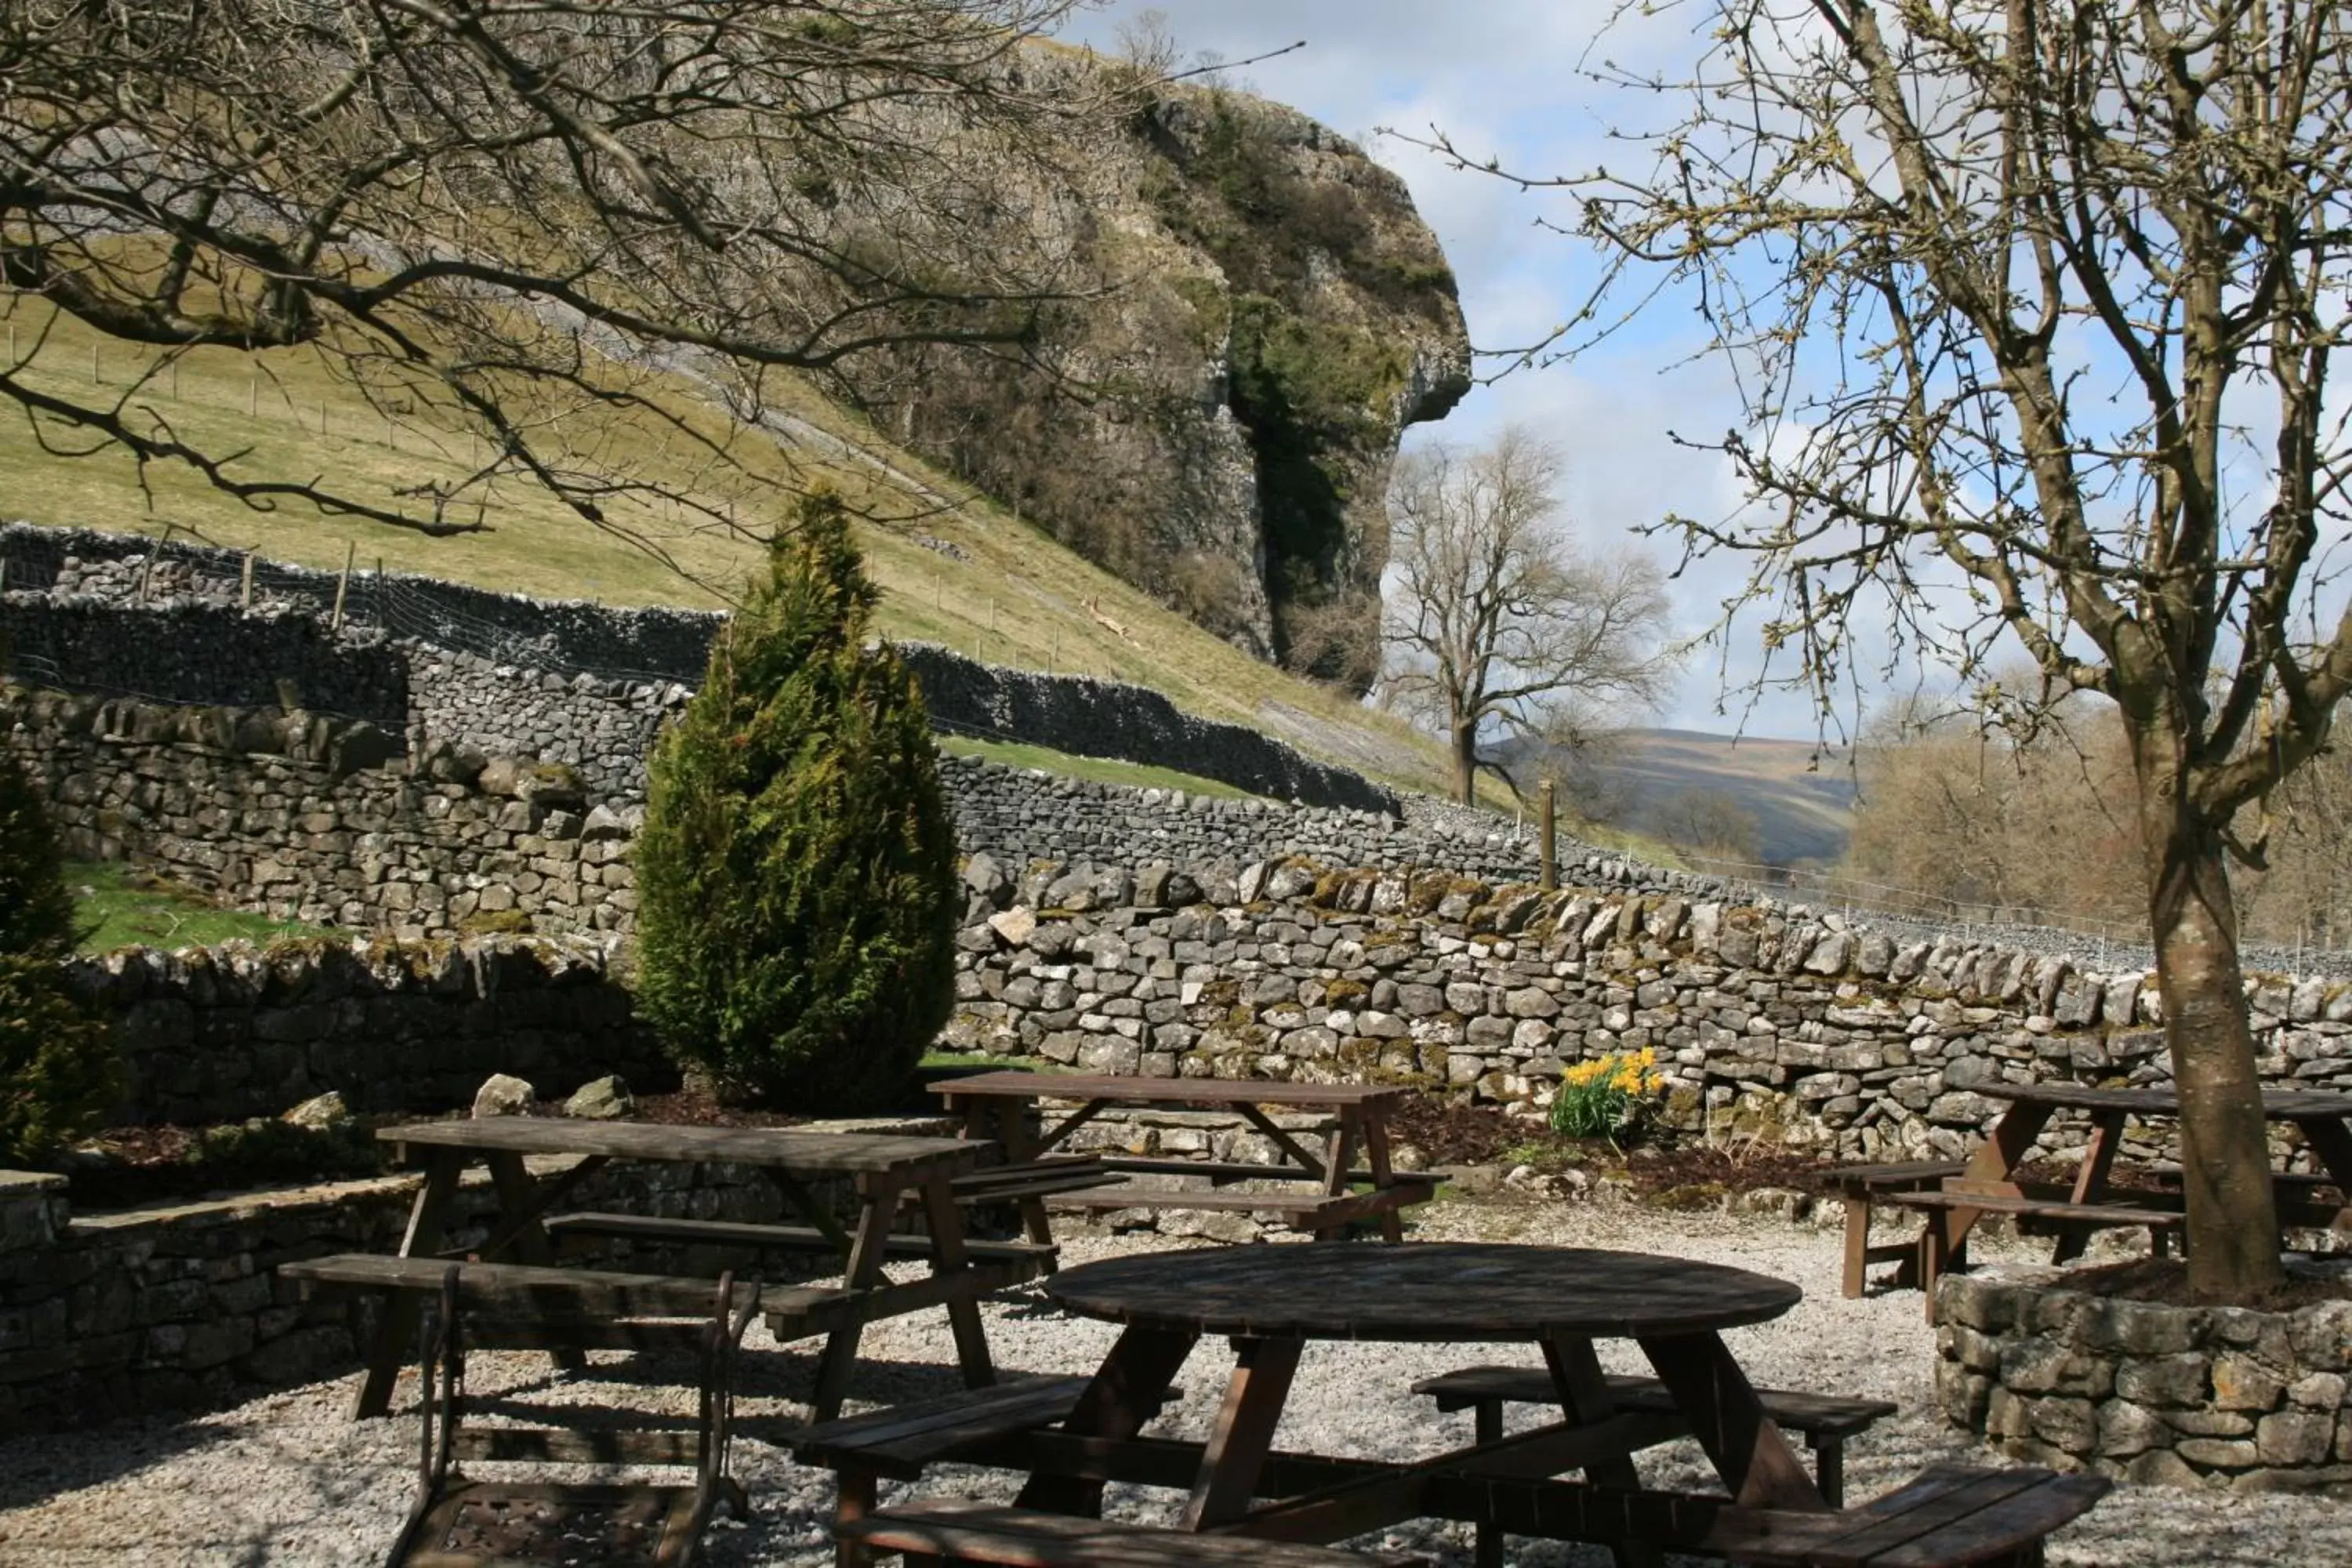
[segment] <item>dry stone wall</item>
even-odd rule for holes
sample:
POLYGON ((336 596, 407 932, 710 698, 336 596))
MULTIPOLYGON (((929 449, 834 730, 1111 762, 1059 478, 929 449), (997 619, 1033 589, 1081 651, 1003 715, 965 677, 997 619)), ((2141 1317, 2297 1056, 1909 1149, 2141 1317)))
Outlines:
POLYGON ((2352 1301, 2326 1301, 2282 1313, 2221 1307, 2185 1307, 2106 1298, 2064 1288, 2064 1279, 2039 1270, 2020 1276, 1946 1275, 1938 1283, 1937 1405, 1949 1424, 1979 1433, 2011 1458, 2068 1470, 2090 1469, 2144 1484, 2230 1487, 2240 1491, 2338 1489, 2352 1483, 2352 1301))
MULTIPOLYGON (((308 709, 378 721, 422 744, 436 741, 492 754, 512 752, 573 766, 600 795, 641 798, 644 759, 660 723, 698 685, 722 616, 712 612, 540 600, 406 574, 362 573, 339 586, 338 574, 257 562, 251 608, 247 608, 245 558, 234 552, 122 534, 0 525, 0 625, 15 645, 19 673, 54 687, 185 704, 250 706, 278 701, 276 679, 293 679, 308 709), (344 622, 332 633, 322 625, 341 596, 344 622)), ((1127 683, 1003 668, 928 645, 903 645, 940 728, 1192 772, 1272 798, 1396 816, 1395 794, 1349 771, 1316 762, 1260 731, 1183 714, 1158 692, 1127 683)))
POLYGON ((604 948, 589 942, 502 937, 407 943, 309 939, 259 948, 240 942, 171 952, 137 947, 74 961, 69 969, 76 990, 114 1020, 128 1069, 128 1092, 116 1121, 199 1125, 278 1113, 316 1095, 335 1090, 355 1112, 437 1111, 467 1102, 485 1078, 504 1071, 529 1079, 541 1094, 561 1096, 612 1072, 642 1092, 674 1089, 678 1076, 611 973, 604 948))
MULTIPOLYGON (((1799 907, 1730 905, 1666 894, 1496 887, 1436 873, 1327 871, 1305 862, 1254 863, 1231 879, 1167 868, 1037 867, 1016 878, 989 861, 967 868, 977 918, 963 928, 951 1044, 1108 1073, 1415 1083, 1537 1111, 1549 1105, 1566 1065, 1617 1052, 1654 1049, 1670 1084, 1666 1121, 1856 1158, 1955 1157, 1974 1145, 2000 1106, 1975 1088, 2000 1081, 2165 1082, 2170 1072, 2150 976, 2080 971, 2066 959, 1947 938, 1904 942, 1799 907)), ((2283 1087, 2352 1089, 2352 986, 2261 977, 2250 985, 2263 1075, 2283 1087)), ((2079 1144, 2082 1130, 2061 1120, 2044 1138, 2053 1151, 2079 1144)))

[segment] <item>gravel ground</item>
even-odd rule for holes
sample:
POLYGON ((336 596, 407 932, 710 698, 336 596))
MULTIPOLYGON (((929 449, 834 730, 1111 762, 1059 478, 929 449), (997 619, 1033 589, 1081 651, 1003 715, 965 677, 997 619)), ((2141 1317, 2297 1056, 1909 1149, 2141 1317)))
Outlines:
MULTIPOLYGON (((336 1564, 379 1562, 414 1496, 414 1420, 350 1423, 341 1415, 357 1378, 344 1377, 194 1419, 118 1422, 80 1433, 0 1443, 0 1563, 9 1568, 77 1568, 80 1565, 336 1564)), ((1423 1238, 1519 1240, 1669 1252, 1749 1268, 1801 1283, 1808 1299, 1781 1321, 1729 1335, 1735 1352, 1758 1383, 1888 1398, 1905 1411, 1849 1447, 1849 1496, 1866 1500, 1937 1458, 1983 1458, 1932 1415, 1932 1341, 1913 1292, 1848 1302, 1839 1297, 1836 1235, 1775 1220, 1496 1199, 1421 1210, 1423 1238)), ((2052 1563, 2073 1565, 2333 1563, 2352 1562, 2352 1502, 2122 1488, 2053 1542, 2052 1563)), ((1531 1347, 1317 1345, 1307 1352, 1276 1441, 1283 1447, 1347 1454, 1411 1456, 1470 1441, 1469 1415, 1438 1417, 1407 1390, 1417 1378, 1475 1361, 1537 1358, 1531 1347)), ((714 1530, 708 1555, 720 1568, 816 1568, 828 1563, 829 1475, 794 1467, 780 1448, 749 1436, 736 1447, 736 1470, 752 1495, 757 1518, 714 1530)), ((1112 1341, 1110 1326, 1060 1317, 1032 1293, 1012 1293, 988 1305, 990 1342, 1001 1367, 1060 1373, 1090 1371, 1112 1341)), ((855 1400, 889 1404, 956 1387, 943 1315, 927 1312, 869 1329, 855 1400)), ((472 1387, 545 1399, 621 1397, 635 1407, 680 1396, 629 1380, 649 1374, 611 1357, 583 1378, 550 1381, 538 1357, 478 1356, 472 1387)), ((805 1345, 778 1352, 755 1325, 738 1412, 749 1423, 793 1421, 814 1365, 805 1345)), ((1229 1363, 1213 1342, 1195 1353, 1160 1430, 1197 1436, 1206 1432, 1229 1363)), ((1650 1483, 1695 1487, 1713 1480, 1695 1446, 1678 1443, 1643 1457, 1650 1483)), ((1468 1563, 1466 1528, 1430 1524, 1402 1528, 1379 1539, 1435 1551, 1448 1568, 1468 1563)), ((1510 1561, 1533 1568, 1607 1563, 1597 1550, 1517 1542, 1510 1561)), ((941 1468, 923 1489, 1009 1498, 1009 1477, 941 1468)), ((1114 1489, 1113 1512, 1138 1519, 1172 1516, 1171 1495, 1114 1489)), ((1065 1249, 1070 1262, 1134 1248, 1136 1242, 1075 1239, 1065 1249)), ((1601 1347, 1612 1370, 1644 1371, 1630 1344, 1601 1347)))

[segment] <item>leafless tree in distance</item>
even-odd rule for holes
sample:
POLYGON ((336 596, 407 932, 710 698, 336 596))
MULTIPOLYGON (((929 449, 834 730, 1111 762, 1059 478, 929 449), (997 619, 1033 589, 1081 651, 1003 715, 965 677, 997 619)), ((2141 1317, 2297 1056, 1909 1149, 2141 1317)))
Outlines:
POLYGON ((1970 680, 1998 647, 2023 649, 2041 672, 2035 689, 2000 694, 2012 718, 2075 689, 2106 694, 2122 711, 2149 868, 2145 892, 2182 1122, 2189 1283, 2201 1299, 2260 1300, 2284 1279, 2228 863, 2263 851, 2232 825, 2322 748, 2352 674, 2352 629, 2334 573, 2351 447, 2328 383, 2352 322, 2352 11, 2323 0, 1711 0, 1691 13, 1696 65, 1653 74, 1588 59, 1624 150, 1603 169, 1526 182, 1567 192, 1605 276, 1579 318, 1529 359, 1580 352, 1664 294, 1695 301, 1746 403, 1744 427, 1695 445, 1729 458, 1753 500, 1732 517, 1667 520, 1691 556, 1744 554, 1753 570, 1732 610, 1759 609, 1771 679, 1829 693, 1882 658, 1941 659, 1970 680))
POLYGON ((142 464, 184 464, 257 508, 292 503, 432 532, 460 531, 493 486, 543 485, 587 522, 625 532, 624 502, 653 498, 655 482, 582 444, 589 408, 656 421, 716 462, 769 407, 772 376, 824 366, 873 344, 917 340, 1018 353, 1045 307, 1073 288, 1090 219, 1079 127, 1097 107, 1087 76, 1024 44, 1059 25, 1074 0, 10 0, 0 15, 0 305, 31 331, 0 371, 0 389, 54 450, 126 452, 142 464), (158 411, 150 390, 175 356, 204 348, 314 353, 384 410, 428 410, 446 427, 478 434, 487 453, 475 471, 404 494, 365 490, 345 475, 263 472, 241 442, 197 439, 158 411), (154 354, 135 384, 99 389, 42 373, 41 338, 62 315, 154 354), (719 423, 683 414, 654 384, 684 374, 728 406, 719 423))
POLYGON ((1631 714, 1653 709, 1670 687, 1680 659, 1664 643, 1670 611, 1660 568, 1635 548, 1589 555, 1574 550, 1559 524, 1557 493, 1562 463, 1557 449, 1515 427, 1475 451, 1433 441, 1402 459, 1391 489, 1392 550, 1385 633, 1392 659, 1383 685, 1391 702, 1440 731, 1450 749, 1457 799, 1472 804, 1483 739, 1505 731, 1569 742, 1597 727, 1620 728, 1631 714))

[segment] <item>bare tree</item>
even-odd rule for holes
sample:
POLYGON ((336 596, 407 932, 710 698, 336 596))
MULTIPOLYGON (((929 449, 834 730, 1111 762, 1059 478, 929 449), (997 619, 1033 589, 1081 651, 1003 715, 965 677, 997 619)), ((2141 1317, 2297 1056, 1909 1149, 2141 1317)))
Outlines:
POLYGON ((1618 729, 1629 711, 1655 707, 1679 667, 1679 657, 1662 643, 1670 612, 1659 567, 1635 549, 1587 557, 1573 551, 1557 526, 1559 454, 1522 430, 1507 429, 1475 453, 1433 442, 1401 461, 1391 489, 1392 578, 1385 635, 1395 659, 1384 683, 1391 701, 1440 729, 1450 749, 1458 799, 1472 804, 1483 736, 1503 730, 1570 741, 1596 722, 1618 729))
POLYGON ((1093 109, 1090 77, 1022 45, 1059 23, 1073 0, 13 0, 0 11, 0 301, 33 330, 0 385, 52 448, 185 465, 257 508, 291 501, 433 532, 458 531, 480 499, 502 482, 543 485, 589 522, 626 532, 614 500, 681 500, 591 446, 594 408, 659 421, 716 464, 769 409, 769 378, 910 339, 1017 353, 1045 306, 1067 291, 1089 224, 1083 148, 1067 135, 1093 109), (199 441, 154 408, 145 391, 179 353, 219 348, 311 352, 388 411, 420 412, 484 437, 488 455, 473 472, 399 493, 368 492, 345 475, 265 472, 239 443, 199 441), (154 353, 136 384, 103 392, 41 374, 41 338, 60 314, 154 353), (683 375, 732 417, 696 417, 659 392, 683 375))
MULTIPOLYGON (((2190 1285, 2204 1299, 2258 1300, 2284 1280, 2228 861, 2261 854, 2231 825, 2322 747, 2352 674, 2352 626, 2326 571, 2352 451, 2326 391, 2352 321, 2352 10, 2320 0, 1711 0, 1696 68, 1659 78, 1595 68, 1622 96, 1613 121, 1664 111, 1611 168, 1565 179, 1608 274, 1577 332, 1603 333, 1661 287, 1692 291, 1747 401, 1747 426, 1712 443, 1748 481, 1755 504, 1729 520, 1670 520, 1692 555, 1739 551, 1753 561, 1743 605, 1765 605, 1772 678, 1828 690, 1886 652, 1937 657, 1969 675, 2000 644, 2024 649, 2041 671, 2040 691, 2006 695, 2011 716, 2072 689, 2106 694, 2122 710, 2149 869, 2145 889, 2182 1120, 2190 1285)), ((1543 352, 1575 352, 1593 337, 1567 335, 1543 352)))

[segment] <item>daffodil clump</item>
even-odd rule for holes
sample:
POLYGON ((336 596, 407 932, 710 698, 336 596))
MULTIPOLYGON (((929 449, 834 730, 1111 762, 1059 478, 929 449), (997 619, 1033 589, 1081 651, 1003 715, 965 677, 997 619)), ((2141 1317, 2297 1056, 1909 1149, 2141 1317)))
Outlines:
POLYGON ((1655 1068, 1655 1051, 1646 1047, 1638 1052, 1614 1053, 1567 1068, 1551 1108, 1551 1126, 1558 1131, 1571 1138, 1615 1137, 1640 1125, 1665 1088, 1665 1078, 1655 1068))

